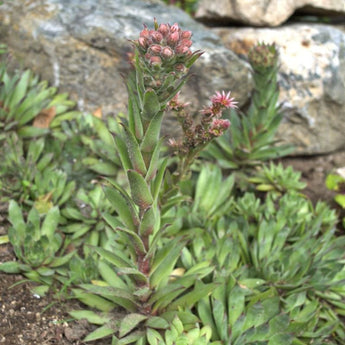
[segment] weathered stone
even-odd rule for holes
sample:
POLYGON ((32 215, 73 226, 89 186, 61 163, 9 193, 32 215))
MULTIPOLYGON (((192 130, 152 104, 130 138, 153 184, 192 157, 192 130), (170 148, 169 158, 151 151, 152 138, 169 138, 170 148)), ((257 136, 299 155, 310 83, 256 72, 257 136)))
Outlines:
POLYGON ((237 22, 257 26, 277 26, 283 23, 296 11, 324 16, 345 15, 345 0, 216 0, 201 0, 198 4, 198 8, 196 14, 196 18, 203 21, 212 22, 237 22))
MULTIPOLYGON (((217 29, 213 32, 192 20, 188 15, 174 7, 168 7, 157 0, 115 0, 73 0, 33 0, 25 2, 13 0, 1 6, 0 17, 0 42, 7 43, 14 57, 25 67, 30 67, 62 91, 70 93, 82 110, 93 111, 101 107, 104 115, 126 111, 127 98, 125 84, 121 75, 126 75, 129 69, 127 55, 131 50, 129 39, 135 39, 145 22, 152 27, 153 16, 160 22, 179 23, 182 28, 193 31, 193 48, 207 51, 192 68, 193 76, 183 90, 185 95, 184 100, 192 102, 193 110, 201 109, 215 90, 231 90, 234 97, 242 104, 246 103, 251 94, 252 84, 248 64, 234 53, 245 54, 256 41, 276 42, 280 49, 281 68, 279 78, 281 86, 281 99, 287 112, 279 131, 279 137, 296 145, 298 154, 326 153, 345 146, 345 53, 344 32, 324 25, 297 25, 273 29, 217 29)), ((171 135, 178 128, 167 119, 165 126, 171 135)))
POLYGON ((143 27, 143 22, 152 28, 154 16, 161 23, 171 23, 178 22, 181 28, 193 31, 193 50, 202 49, 205 53, 192 68, 193 76, 183 90, 185 100, 190 101, 195 109, 201 109, 215 90, 232 90, 234 96, 242 103, 246 101, 252 82, 248 66, 233 53, 223 46, 218 36, 192 19, 184 12, 174 7, 169 7, 158 1, 122 0, 72 0, 35 0, 24 2, 20 0, 13 0, 3 5, 0 12, 0 41, 7 44, 11 52, 26 67, 32 68, 43 78, 48 80, 62 91, 67 91, 76 99, 81 110, 93 111, 101 106, 104 114, 126 111, 127 94, 122 75, 129 71, 128 54, 133 49, 128 39, 136 39, 143 27))
POLYGON ((309 154, 330 152, 345 147, 345 33, 333 27, 324 25, 307 25, 298 24, 284 27, 259 29, 248 28, 232 29, 221 28, 213 30, 219 34, 226 46, 240 55, 247 53, 251 46, 258 42, 276 43, 280 52, 280 70, 278 79, 280 84, 280 100, 286 112, 284 121, 281 125, 279 131, 279 137, 297 146, 297 153, 309 154))

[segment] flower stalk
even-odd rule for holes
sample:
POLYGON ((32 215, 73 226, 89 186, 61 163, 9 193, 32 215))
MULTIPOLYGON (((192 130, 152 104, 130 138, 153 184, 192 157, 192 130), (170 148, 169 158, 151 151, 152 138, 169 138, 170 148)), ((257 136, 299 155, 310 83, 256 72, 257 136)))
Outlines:
POLYGON ((201 112, 201 118, 198 124, 195 124, 193 118, 187 109, 188 103, 180 103, 178 99, 178 93, 169 103, 169 108, 174 111, 183 131, 183 136, 182 140, 178 142, 174 139, 170 139, 169 143, 178 157, 179 161, 177 172, 175 174, 178 180, 183 180, 187 178, 189 169, 195 159, 208 143, 220 136, 230 127, 230 121, 222 118, 223 111, 230 108, 234 109, 237 108, 237 103, 231 96, 231 92, 226 93, 217 91, 211 98, 211 104, 209 107, 205 107, 201 112))
MULTIPOLYGON (((132 41, 135 51, 133 62, 134 68, 129 77, 127 85, 129 99, 128 106, 128 123, 122 123, 122 133, 116 135, 115 141, 118 149, 122 165, 127 174, 129 189, 129 193, 112 181, 113 187, 105 187, 106 196, 113 201, 121 222, 120 226, 111 216, 105 218, 115 230, 125 234, 132 251, 135 272, 134 277, 138 312, 147 315, 155 313, 149 301, 152 293, 162 279, 169 274, 168 270, 160 277, 154 274, 154 270, 157 265, 156 257, 157 241, 165 228, 161 221, 159 205, 159 191, 164 177, 167 161, 162 161, 160 154, 163 141, 160 137, 162 120, 169 103, 177 94, 188 79, 188 72, 193 63, 202 55, 201 51, 192 52, 190 48, 192 44, 190 31, 184 31, 177 25, 159 24, 154 20, 154 29, 150 29, 145 25, 137 40, 132 41)), ((179 252, 176 252, 172 258, 173 262, 177 260, 179 252)))

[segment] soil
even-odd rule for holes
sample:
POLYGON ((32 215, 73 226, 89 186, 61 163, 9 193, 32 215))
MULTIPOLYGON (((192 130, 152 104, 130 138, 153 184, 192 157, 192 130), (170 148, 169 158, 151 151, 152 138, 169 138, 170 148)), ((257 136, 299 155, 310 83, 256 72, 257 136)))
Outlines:
MULTIPOLYGON (((24 278, 20 275, 0 274, 0 345, 53 345, 81 345, 86 344, 81 340, 94 329, 85 321, 75 321, 69 316, 68 310, 83 309, 79 303, 73 300, 57 301, 52 294, 42 298, 36 298, 32 291, 33 284, 28 282, 17 284, 24 278)), ((333 201, 334 193, 325 188, 325 179, 328 173, 335 169, 345 166, 345 151, 329 155, 316 157, 290 158, 281 161, 286 166, 292 165, 297 170, 302 173, 302 180, 308 184, 304 192, 314 204, 319 200, 326 200, 332 207, 337 208, 333 201)), ((14 260, 14 254, 9 244, 2 244, 0 248, 0 262, 14 260)), ((0 236, 6 233, 6 219, 5 210, 0 211, 0 236)), ((92 345, 111 345, 110 339, 86 343, 92 345)), ((344 233, 344 229, 340 229, 340 233, 344 233)))

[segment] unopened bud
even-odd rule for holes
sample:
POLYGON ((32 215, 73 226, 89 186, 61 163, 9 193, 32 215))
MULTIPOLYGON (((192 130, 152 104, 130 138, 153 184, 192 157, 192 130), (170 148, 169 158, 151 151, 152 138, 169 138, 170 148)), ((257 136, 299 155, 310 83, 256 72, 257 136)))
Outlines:
POLYGON ((138 41, 140 46, 145 49, 148 47, 148 40, 144 37, 139 37, 138 41))
POLYGON ((192 32, 190 31, 182 31, 181 36, 182 39, 190 39, 192 35, 192 32))
POLYGON ((161 65, 162 63, 162 61, 160 57, 158 56, 151 56, 149 60, 150 64, 156 66, 161 65))
POLYGON ((163 36, 160 32, 156 31, 153 31, 151 35, 152 40, 157 43, 160 43, 162 41, 163 37, 163 36))
POLYGON ((169 29, 168 25, 164 24, 160 24, 158 31, 164 36, 165 36, 169 33, 169 29))
POLYGON ((189 48, 187 46, 179 45, 175 48, 175 52, 179 55, 184 55, 188 54, 189 48))
POLYGON ((230 126, 230 121, 226 119, 224 120, 222 120, 222 124, 221 125, 224 130, 228 129, 230 126))
POLYGON ((209 130, 209 133, 217 137, 223 134, 224 131, 229 128, 230 124, 230 121, 226 119, 214 119, 209 130))
POLYGON ((192 43, 192 41, 188 39, 182 39, 179 44, 179 45, 188 46, 186 47, 191 47, 192 43))
POLYGON ((178 32, 179 31, 179 27, 177 23, 176 23, 172 25, 170 29, 170 30, 173 34, 173 32, 178 32))
POLYGON ((144 29, 140 32, 140 37, 148 38, 149 36, 149 31, 147 27, 145 25, 144 29))
POLYGON ((229 128, 230 124, 230 121, 226 119, 214 119, 213 123, 215 127, 217 127, 225 130, 225 129, 229 128))
POLYGON ((186 68, 184 65, 185 64, 179 63, 174 66, 176 71, 179 72, 184 72, 186 68))
POLYGON ((154 44, 152 45, 151 45, 149 49, 151 53, 155 54, 159 54, 161 52, 162 48, 160 45, 154 44))
POLYGON ((173 32, 168 36, 167 40, 168 44, 175 45, 179 40, 179 33, 177 32, 173 32))
POLYGON ((169 47, 164 47, 161 52, 161 56, 166 59, 168 59, 172 58, 174 54, 173 50, 169 47))

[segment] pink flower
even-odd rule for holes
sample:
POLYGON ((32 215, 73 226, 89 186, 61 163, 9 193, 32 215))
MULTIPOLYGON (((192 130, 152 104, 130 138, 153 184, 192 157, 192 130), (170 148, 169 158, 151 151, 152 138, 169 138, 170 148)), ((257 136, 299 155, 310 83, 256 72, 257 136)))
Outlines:
POLYGON ((215 95, 211 98, 211 101, 214 106, 221 106, 227 108, 237 108, 237 105, 235 104, 239 103, 233 100, 235 99, 230 97, 231 93, 230 90, 226 95, 224 90, 221 94, 219 91, 216 91, 215 95))

